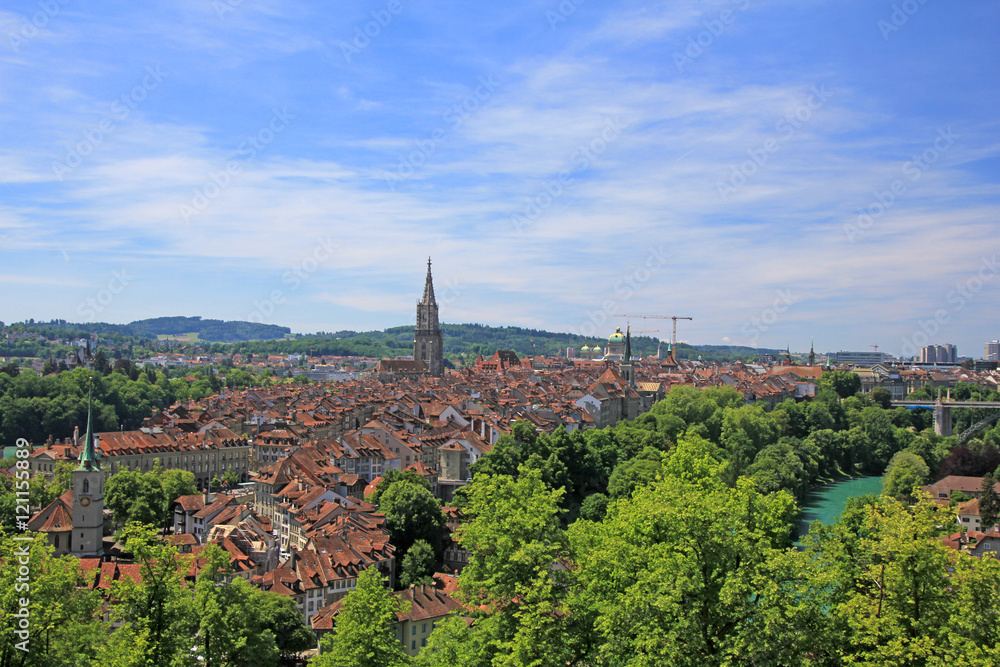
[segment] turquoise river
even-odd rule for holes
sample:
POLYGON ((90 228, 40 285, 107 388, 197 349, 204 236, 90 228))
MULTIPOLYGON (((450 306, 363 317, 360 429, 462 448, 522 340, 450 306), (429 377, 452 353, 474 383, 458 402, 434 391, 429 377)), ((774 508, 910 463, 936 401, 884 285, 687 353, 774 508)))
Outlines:
POLYGON ((877 476, 871 476, 841 481, 816 487, 808 492, 803 502, 798 531, 799 536, 806 534, 811 523, 818 520, 824 523, 833 523, 846 506, 848 500, 853 497, 868 494, 881 494, 882 478, 877 476))

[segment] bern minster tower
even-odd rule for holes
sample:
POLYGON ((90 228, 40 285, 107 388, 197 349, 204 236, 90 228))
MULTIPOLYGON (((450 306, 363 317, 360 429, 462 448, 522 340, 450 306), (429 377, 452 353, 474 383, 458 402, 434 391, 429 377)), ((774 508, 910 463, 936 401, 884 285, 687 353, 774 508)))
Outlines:
POLYGON ((417 306, 413 358, 424 362, 432 376, 440 378, 443 374, 443 341, 438 320, 438 307, 435 299, 431 271, 431 261, 428 257, 427 272, 423 297, 417 306))

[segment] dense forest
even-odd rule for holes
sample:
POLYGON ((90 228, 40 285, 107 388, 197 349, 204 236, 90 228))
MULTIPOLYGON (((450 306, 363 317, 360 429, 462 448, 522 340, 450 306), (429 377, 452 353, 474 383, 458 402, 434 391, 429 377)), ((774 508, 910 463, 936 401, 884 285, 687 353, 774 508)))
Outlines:
POLYGON ((94 370, 81 368, 42 375, 10 365, 0 369, 0 444, 13 444, 18 437, 40 445, 50 436, 61 439, 71 436, 74 428, 86 423, 88 386, 93 388, 93 414, 95 429, 102 431, 130 430, 138 428, 153 411, 190 398, 197 400, 217 393, 224 387, 243 387, 267 383, 272 374, 268 370, 260 375, 252 375, 241 369, 229 369, 224 379, 215 373, 200 370, 191 375, 185 369, 155 370, 151 368, 141 369, 124 358, 112 364, 104 359, 105 373, 100 370, 102 357, 100 353, 94 370))

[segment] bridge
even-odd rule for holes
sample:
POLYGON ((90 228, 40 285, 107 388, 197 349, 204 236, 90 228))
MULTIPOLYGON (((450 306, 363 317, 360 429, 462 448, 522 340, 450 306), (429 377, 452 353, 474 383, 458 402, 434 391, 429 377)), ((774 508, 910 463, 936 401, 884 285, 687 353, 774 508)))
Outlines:
POLYGON ((959 401, 950 399, 950 389, 947 396, 943 398, 939 395, 936 401, 917 401, 895 400, 891 401, 892 407, 903 407, 911 409, 924 408, 933 410, 934 428, 937 435, 948 436, 953 435, 951 410, 955 408, 974 408, 999 410, 986 418, 974 424, 960 435, 958 443, 963 444, 974 434, 1000 419, 1000 402, 978 401, 959 401))

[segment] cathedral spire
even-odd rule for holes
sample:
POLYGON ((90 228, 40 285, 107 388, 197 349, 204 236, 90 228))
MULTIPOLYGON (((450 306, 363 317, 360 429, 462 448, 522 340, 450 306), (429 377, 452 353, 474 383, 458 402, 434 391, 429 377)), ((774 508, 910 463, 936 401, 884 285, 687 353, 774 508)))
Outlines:
POLYGON ((87 425, 84 446, 79 456, 79 463, 78 470, 84 469, 88 470, 99 465, 99 452, 95 451, 91 424, 92 402, 92 383, 88 390, 88 410, 87 425))
POLYGON ((427 269, 427 273, 425 283, 425 289, 421 303, 428 305, 436 305, 436 303, 433 286, 431 270, 431 260, 428 256, 427 269))
POLYGON ((625 363, 631 363, 631 347, 630 330, 630 326, 627 326, 625 341, 625 346, 624 359, 625 363))

